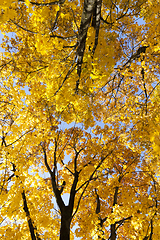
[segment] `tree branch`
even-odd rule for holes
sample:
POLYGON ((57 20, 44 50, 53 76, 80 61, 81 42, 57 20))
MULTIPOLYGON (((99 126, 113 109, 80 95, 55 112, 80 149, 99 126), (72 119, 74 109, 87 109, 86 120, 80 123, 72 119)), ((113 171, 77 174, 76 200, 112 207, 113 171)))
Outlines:
POLYGON ((88 186, 94 175, 97 171, 108 156, 111 155, 114 149, 109 152, 111 153, 109 153, 104 157, 103 157, 95 169, 90 176, 87 183, 86 184, 86 185, 83 190, 79 198, 76 209, 72 217, 75 217, 73 216, 77 213, 80 203, 81 199, 88 186))
POLYGON ((65 208, 65 205, 63 201, 61 196, 61 192, 58 188, 56 181, 55 173, 57 169, 57 161, 56 156, 57 146, 57 142, 55 138, 55 142, 54 159, 54 167, 53 172, 51 169, 49 165, 47 160, 47 156, 45 147, 45 143, 43 144, 41 144, 44 154, 44 159, 45 165, 51 177, 52 188, 56 199, 56 201, 58 205, 61 212, 63 212, 65 208))
POLYGON ((36 238, 35 231, 35 227, 34 227, 31 219, 30 214, 28 207, 26 198, 24 189, 22 193, 23 203, 24 207, 23 208, 26 214, 27 219, 30 232, 31 236, 31 239, 34 240, 42 240, 37 236, 36 238))
POLYGON ((80 79, 81 71, 81 67, 82 65, 86 41, 88 28, 90 24, 92 15, 93 15, 93 11, 95 6, 95 1, 97 0, 84 0, 84 6, 81 18, 80 30, 79 31, 78 41, 77 56, 77 73, 80 79))
MULTIPOLYGON (((39 3, 31 1, 30 4, 38 6, 43 6, 41 7, 46 6, 59 5, 64 3, 66 1, 64 0, 59 0, 61 1, 57 1, 48 3, 39 3)), ((18 2, 25 2, 25 0, 18 0, 18 2)))

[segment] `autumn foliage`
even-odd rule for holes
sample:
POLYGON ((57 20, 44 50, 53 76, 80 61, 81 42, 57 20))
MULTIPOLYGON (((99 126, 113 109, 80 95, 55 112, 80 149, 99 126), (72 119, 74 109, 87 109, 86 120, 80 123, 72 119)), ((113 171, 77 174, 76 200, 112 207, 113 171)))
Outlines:
POLYGON ((67 240, 74 239, 129 240, 160 240, 160 86, 160 4, 158 0, 83 0, 61 0, 57 1, 47 0, 0 0, 0 30, 3 35, 0 65, 0 134, 1 138, 0 149, 0 225, 0 239, 48 240, 53 239, 67 240))

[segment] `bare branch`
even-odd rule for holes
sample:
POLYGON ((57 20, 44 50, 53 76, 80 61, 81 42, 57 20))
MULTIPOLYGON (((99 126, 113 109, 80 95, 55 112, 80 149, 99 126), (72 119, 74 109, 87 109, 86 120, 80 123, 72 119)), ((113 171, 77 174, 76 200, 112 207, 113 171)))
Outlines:
POLYGON ((87 183, 86 184, 86 185, 83 190, 79 198, 77 206, 75 211, 72 217, 74 217, 77 212, 78 211, 81 199, 87 188, 94 175, 97 171, 108 156, 111 155, 114 149, 112 150, 104 157, 103 157, 95 169, 90 176, 87 183))
POLYGON ((40 240, 39 236, 38 239, 35 234, 35 227, 33 225, 32 218, 31 220, 29 209, 27 203, 25 192, 23 190, 22 194, 23 202, 24 207, 23 208, 26 214, 27 219, 30 232, 32 240, 40 240))
POLYGON ((33 34, 38 34, 38 32, 35 32, 27 29, 19 25, 19 24, 12 20, 10 20, 11 22, 15 24, 15 25, 23 30, 33 34))
POLYGON ((64 40, 68 40, 77 38, 77 35, 76 35, 65 37, 57 35, 51 34, 50 37, 54 38, 58 38, 64 40))
POLYGON ((27 134, 32 131, 34 130, 29 130, 23 134, 17 139, 11 143, 9 145, 8 143, 6 147, 13 145, 15 143, 25 136, 27 134))
MULTIPOLYGON (((59 5, 64 3, 66 1, 64 0, 59 0, 61 1, 56 1, 48 3, 39 3, 31 1, 30 4, 38 6, 43 6, 41 7, 46 6, 59 5)), ((18 2, 26 2, 23 0, 18 0, 18 2)))
POLYGON ((45 146, 46 145, 42 143, 41 146, 43 150, 44 155, 44 159, 45 165, 47 169, 50 174, 51 176, 53 172, 52 171, 48 163, 47 158, 45 146))

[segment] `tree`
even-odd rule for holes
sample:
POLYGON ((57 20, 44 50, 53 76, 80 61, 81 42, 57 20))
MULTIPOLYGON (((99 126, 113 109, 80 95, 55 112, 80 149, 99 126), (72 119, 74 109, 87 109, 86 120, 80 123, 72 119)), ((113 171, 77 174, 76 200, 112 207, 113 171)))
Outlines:
POLYGON ((1 116, 1 172, 0 204, 1 208, 1 224, 0 235, 2 239, 57 239, 64 240, 75 239, 75 235, 84 239, 135 239, 150 240, 159 239, 160 212, 159 205, 160 198, 159 173, 159 76, 160 72, 159 63, 159 55, 160 43, 159 28, 160 24, 159 15, 160 8, 158 1, 103 1, 99 0, 79 1, 32 1, 26 0, 8 1, 0 0, 1 10, 1 31, 4 35, 2 46, 4 51, 1 57, 1 93, 0 98, 1 108, 0 112, 1 116), (69 200, 66 204, 65 195, 69 200), (137 20, 141 18, 142 23, 137 20))

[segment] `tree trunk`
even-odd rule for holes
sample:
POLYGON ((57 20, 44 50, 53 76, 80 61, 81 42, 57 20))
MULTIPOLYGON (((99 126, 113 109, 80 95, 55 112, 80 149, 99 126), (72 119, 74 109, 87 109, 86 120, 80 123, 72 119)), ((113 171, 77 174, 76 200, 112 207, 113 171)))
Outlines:
POLYGON ((60 240, 70 240, 70 223, 71 223, 70 219, 66 219, 66 218, 62 216, 61 219, 61 223, 60 236, 60 240))
POLYGON ((115 224, 111 224, 111 232, 110 239, 112 240, 116 240, 116 225, 115 224))

